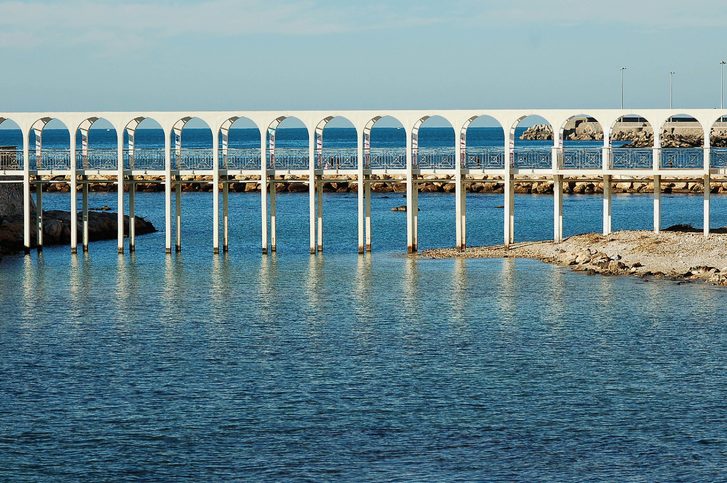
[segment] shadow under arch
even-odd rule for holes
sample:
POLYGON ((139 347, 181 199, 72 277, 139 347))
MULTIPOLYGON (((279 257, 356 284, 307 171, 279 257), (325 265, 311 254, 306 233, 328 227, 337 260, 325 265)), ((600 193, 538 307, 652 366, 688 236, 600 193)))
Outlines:
POLYGON ((364 169, 400 170, 406 169, 406 131, 400 120, 390 115, 375 116, 367 122, 363 131, 364 157, 364 169))
POLYGON ((267 128, 266 137, 268 157, 268 168, 279 170, 309 170, 309 148, 310 140, 308 128, 299 118, 292 116, 279 116, 267 128))
POLYGON ((0 117, 0 171, 6 170, 10 171, 23 169, 25 164, 24 155, 24 138, 22 130, 18 124, 13 120, 9 118, 0 117))
POLYGON ((521 115, 513 124, 510 129, 510 147, 512 154, 512 163, 514 168, 521 169, 550 169, 552 165, 552 149, 554 145, 553 134, 554 130, 552 124, 547 119, 535 114, 521 115))
POLYGON ((35 121, 31 126, 29 138, 29 165, 31 169, 46 170, 71 170, 70 147, 70 131, 67 125, 57 118, 45 117, 35 121))
POLYGON ((609 144, 611 153, 610 168, 615 169, 653 169, 654 130, 650 122, 639 114, 628 114, 620 117, 611 125, 609 144))
POLYGON ((485 114, 470 117, 463 125, 460 131, 461 161, 464 167, 470 169, 505 169, 504 129, 500 122, 492 116, 485 114))
POLYGON ((604 128, 597 119, 587 114, 578 114, 570 117, 560 126, 559 135, 562 140, 562 154, 559 160, 559 165, 562 169, 599 170, 603 167, 604 128))
POLYGON ((316 168, 327 170, 358 170, 357 132, 356 128, 348 118, 340 116, 329 116, 320 121, 315 128, 316 156, 316 168), (329 135, 324 137, 324 133, 329 135))
POLYGON ((233 116, 222 123, 219 134, 220 167, 224 169, 246 171, 258 171, 262 168, 261 150, 262 137, 260 127, 250 118, 243 116, 233 116))

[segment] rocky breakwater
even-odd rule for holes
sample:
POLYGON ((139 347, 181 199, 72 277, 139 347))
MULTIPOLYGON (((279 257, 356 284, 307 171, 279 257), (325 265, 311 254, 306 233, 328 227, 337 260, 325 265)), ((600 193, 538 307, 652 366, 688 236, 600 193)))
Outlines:
POLYGON ((590 274, 638 276, 644 279, 660 278, 681 281, 698 281, 720 286, 727 286, 727 229, 720 229, 707 238, 699 231, 689 226, 674 226, 659 234, 647 231, 624 231, 605 236, 596 234, 587 234, 570 237, 559 244, 551 242, 541 242, 516 244, 508 248, 501 246, 469 248, 462 252, 451 249, 430 250, 423 252, 420 256, 432 258, 527 258, 569 267, 573 270, 590 274))
MULTIPOLYGON (((0 254, 9 254, 18 252, 23 249, 23 236, 24 226, 22 210, 22 189, 20 185, 0 185, 0 254)), ((52 210, 43 212, 43 237, 44 245, 52 245, 69 244, 72 230, 70 213, 65 211, 52 210)), ((105 211, 89 211, 89 240, 93 241, 113 239, 117 238, 117 213, 105 211)), ((135 217, 135 234, 142 235, 157 231, 152 223, 141 217, 135 217)), ((31 246, 36 248, 38 236, 37 227, 34 221, 31 225, 31 246)), ((76 229, 80 241, 82 236, 82 217, 79 213, 76 229)), ((129 216, 124 216, 124 227, 125 233, 129 233, 129 216)), ((35 221, 36 212, 34 204, 32 210, 32 220, 35 221)))

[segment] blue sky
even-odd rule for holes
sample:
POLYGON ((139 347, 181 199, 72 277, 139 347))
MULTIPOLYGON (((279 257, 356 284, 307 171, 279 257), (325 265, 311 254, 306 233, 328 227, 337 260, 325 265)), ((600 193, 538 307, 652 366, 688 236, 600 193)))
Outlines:
POLYGON ((674 71, 674 106, 715 107, 719 106, 720 60, 727 59, 727 44, 724 40, 727 11, 724 0, 588 1, 387 0, 352 1, 316 0, 219 0, 133 1, 123 2, 82 0, 44 1, 0 1, 0 46, 1 58, 0 111, 57 110, 310 109, 592 107, 618 107, 620 102, 620 66, 626 66, 626 107, 666 107, 668 102, 668 71, 674 71))

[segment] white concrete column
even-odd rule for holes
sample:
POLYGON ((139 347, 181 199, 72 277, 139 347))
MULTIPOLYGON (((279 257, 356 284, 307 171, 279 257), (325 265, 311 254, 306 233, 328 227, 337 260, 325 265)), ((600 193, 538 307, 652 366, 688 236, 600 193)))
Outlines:
POLYGON ((89 205, 88 201, 89 195, 89 189, 88 176, 83 175, 82 178, 82 249, 84 253, 88 252, 89 246, 89 205))
POLYGON ((182 178, 180 174, 174 178, 176 178, 174 185, 175 193, 175 224, 174 222, 176 236, 175 245, 175 252, 180 253, 182 249, 182 178))
POLYGON ((31 200, 30 177, 30 165, 29 144, 30 128, 23 131, 23 211, 24 229, 23 227, 24 252, 26 255, 30 255, 31 239, 31 200))
POLYGON ((371 252, 372 237, 371 208, 371 184, 370 179, 364 179, 365 201, 365 244, 367 252, 371 252))
POLYGON ((318 181, 317 192, 317 250, 322 253, 323 250, 323 187, 324 183, 322 178, 318 181))
POLYGON ((414 216, 415 204, 414 198, 415 196, 414 191, 419 188, 414 183, 413 167, 412 162, 413 158, 412 147, 412 132, 407 128, 406 137, 406 178, 407 230, 407 252, 412 253, 416 251, 416 242, 415 225, 417 220, 414 216))
POLYGON ((464 203, 463 205, 464 190, 463 177, 461 161, 462 159, 461 150, 465 148, 461 132, 459 136, 455 135, 455 223, 456 238, 455 245, 457 250, 464 250, 465 246, 463 235, 463 225, 465 218, 463 211, 464 203))
POLYGON ((261 128, 260 161, 260 183, 261 205, 261 242, 262 254, 268 254, 268 214, 267 199, 268 181, 267 158, 266 150, 267 146, 267 131, 261 128))
POLYGON ((660 233, 661 229, 661 175, 654 175, 653 188, 654 197, 653 200, 653 227, 654 233, 660 233))
POLYGON ((119 254, 124 254, 124 172, 123 149, 123 130, 117 129, 117 200, 118 207, 117 220, 117 245, 119 254))
POLYGON ((315 200, 316 194, 316 177, 315 170, 316 164, 315 153, 315 126, 308 126, 309 138, 309 178, 308 182, 309 188, 309 244, 310 254, 316 254, 316 204, 315 200))
POLYGON ((225 175, 225 179, 223 181, 223 252, 227 253, 229 249, 229 177, 225 175))
POLYGON ((710 202, 711 188, 710 184, 711 180, 710 174, 704 174, 704 195, 703 218, 704 216, 703 226, 704 236, 707 237, 710 235, 710 202))
POLYGON ((269 184, 270 190, 270 234, 271 252, 275 253, 277 249, 276 228, 276 211, 277 185, 273 182, 269 184))
POLYGON ((70 166, 71 175, 70 173, 70 249, 72 254, 77 254, 78 234, 77 185, 77 173, 76 150, 76 131, 69 133, 70 143, 69 148, 70 166))
POLYGON ((512 163, 514 154, 511 146, 510 133, 506 131, 504 146, 505 159, 504 190, 504 245, 507 247, 514 242, 514 177, 512 173, 512 163))
POLYGON ((603 175, 603 227, 602 231, 603 235, 609 235, 612 230, 611 226, 612 214, 612 184, 611 175, 603 175))
POLYGON ((219 254, 219 222, 219 185, 220 181, 219 164, 219 131, 215 128, 212 132, 212 136, 213 176, 213 254, 219 254))
POLYGON ((357 213, 357 219, 358 223, 357 227, 358 231, 358 253, 363 254, 365 250, 365 206, 364 155, 364 135, 362 130, 358 130, 357 133, 357 213))
POLYGON ((38 252, 42 252, 43 248, 43 204, 42 200, 43 190, 42 179, 38 178, 35 183, 36 193, 36 219, 37 241, 37 248, 38 252))
POLYGON ((554 182, 553 190, 554 196, 554 242, 559 243, 563 241, 563 175, 554 175, 554 182))
POLYGON ((164 177, 165 181, 165 251, 167 254, 171 254, 172 237, 172 225, 171 202, 172 182, 171 167, 172 163, 171 156, 171 142, 170 138, 171 134, 168 130, 164 130, 165 138, 165 173, 164 177))
POLYGON ((132 175, 130 178, 129 201, 129 252, 131 253, 135 252, 135 206, 136 184, 134 179, 132 175))

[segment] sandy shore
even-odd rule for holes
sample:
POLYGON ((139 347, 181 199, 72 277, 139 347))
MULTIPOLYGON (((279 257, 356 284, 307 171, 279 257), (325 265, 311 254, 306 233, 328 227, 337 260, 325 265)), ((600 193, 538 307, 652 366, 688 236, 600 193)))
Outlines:
POLYGON ((702 281, 721 286, 727 286, 727 233, 712 233, 708 239, 701 232, 679 231, 665 231, 659 234, 648 231, 624 231, 605 236, 597 234, 587 234, 570 237, 559 244, 547 241, 514 244, 508 249, 503 246, 473 247, 461 252, 454 249, 439 249, 423 251, 420 256, 434 258, 528 258, 570 267, 574 270, 609 275, 628 275, 690 281, 702 281))

